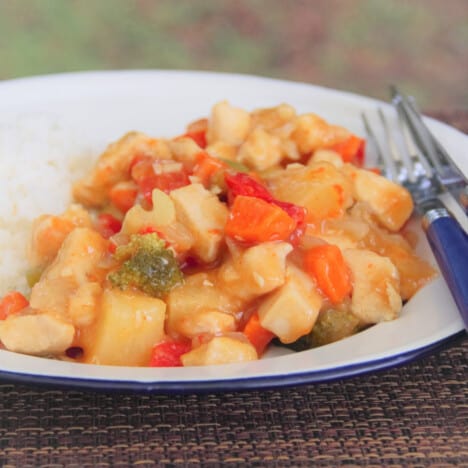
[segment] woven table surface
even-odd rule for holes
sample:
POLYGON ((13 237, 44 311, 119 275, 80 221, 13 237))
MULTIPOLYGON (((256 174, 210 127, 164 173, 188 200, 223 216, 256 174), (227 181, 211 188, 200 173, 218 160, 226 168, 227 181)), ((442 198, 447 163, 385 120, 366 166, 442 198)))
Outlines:
MULTIPOLYGON (((127 394, 86 392, 0 383, 0 467, 172 466, 361 466, 468 466, 468 339, 464 336, 452 341, 430 355, 401 367, 339 381, 278 390, 178 395, 127 394)), ((468 112, 433 112, 434 116, 468 133, 468 112)))

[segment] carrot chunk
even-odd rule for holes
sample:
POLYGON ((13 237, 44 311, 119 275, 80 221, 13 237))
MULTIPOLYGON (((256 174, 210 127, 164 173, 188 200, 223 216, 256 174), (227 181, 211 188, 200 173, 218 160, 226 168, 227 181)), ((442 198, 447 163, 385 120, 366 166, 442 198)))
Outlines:
POLYGON ((357 165, 361 166, 364 161, 364 156, 365 140, 355 135, 352 135, 345 140, 332 146, 331 149, 335 151, 340 154, 344 162, 351 162, 357 165))
POLYGON ((204 186, 208 185, 212 177, 219 171, 225 168, 227 165, 220 160, 216 158, 209 156, 206 152, 202 152, 197 155, 196 159, 196 163, 193 170, 193 175, 197 177, 204 186))
POLYGON ((345 297, 351 293, 352 286, 349 268, 346 264, 339 248, 334 245, 320 245, 307 250, 304 256, 303 262, 305 271, 316 280, 318 286, 331 302, 335 304, 342 302, 345 297))
POLYGON ((6 294, 0 302, 0 320, 5 320, 8 316, 16 313, 28 306, 29 304, 28 300, 18 291, 14 291, 6 294))
POLYGON ((250 342, 255 348, 259 357, 263 354, 267 346, 274 337, 275 336, 271 331, 264 328, 260 323, 259 319, 258 312, 251 315, 244 328, 243 331, 244 334, 250 342))
POLYGON ((264 200, 254 197, 239 195, 234 199, 225 229, 226 235, 240 241, 250 243, 258 243, 277 240, 287 240, 296 228, 296 221, 281 208, 264 200))

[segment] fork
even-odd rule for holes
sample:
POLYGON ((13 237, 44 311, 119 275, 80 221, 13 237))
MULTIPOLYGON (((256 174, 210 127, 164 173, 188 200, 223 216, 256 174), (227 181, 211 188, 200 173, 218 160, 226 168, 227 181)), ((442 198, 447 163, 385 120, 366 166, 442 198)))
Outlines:
POLYGON ((467 214, 466 179, 462 172, 454 165, 447 153, 425 125, 414 104, 394 87, 392 87, 393 104, 397 115, 397 128, 393 131, 382 109, 377 109, 383 135, 380 139, 364 113, 362 117, 369 142, 374 145, 377 157, 376 164, 384 176, 408 189, 413 197, 416 212, 422 216, 422 225, 432 250, 450 290, 468 331, 468 236, 457 220, 448 210, 438 196, 449 191, 467 214), (380 141, 385 141, 385 146, 381 145, 380 141))

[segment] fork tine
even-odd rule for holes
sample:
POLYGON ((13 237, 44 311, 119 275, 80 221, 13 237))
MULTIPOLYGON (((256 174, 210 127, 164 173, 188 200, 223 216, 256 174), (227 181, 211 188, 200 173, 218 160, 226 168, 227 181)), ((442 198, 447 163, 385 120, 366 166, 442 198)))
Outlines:
POLYGON ((413 165, 406 153, 401 151, 398 146, 395 139, 392 134, 387 118, 381 108, 378 108, 378 114, 381 121, 387 143, 388 150, 391 157, 390 163, 396 174, 395 180, 401 183, 402 182, 408 179, 412 182, 416 181, 413 171, 413 165))
POLYGON ((421 156, 419 149, 416 146, 406 123, 406 120, 402 114, 402 108, 396 107, 398 126, 403 139, 405 150, 405 156, 407 157, 409 170, 410 180, 414 183, 419 175, 424 175, 430 178, 434 177, 431 165, 427 158, 421 156))
POLYGON ((414 103, 411 102, 408 97, 399 92, 396 86, 391 85, 390 89, 393 103, 396 109, 399 111, 402 118, 408 126, 416 143, 423 152, 428 158, 432 166, 438 171, 442 171, 442 165, 448 163, 448 156, 444 150, 443 152, 437 151, 435 144, 435 139, 422 120, 419 112, 415 107, 414 103))
POLYGON ((384 151, 383 151, 378 139, 375 134, 372 127, 369 122, 365 113, 361 113, 361 117, 363 122, 368 139, 372 144, 376 150, 377 158, 376 164, 378 168, 386 178, 391 178, 392 174, 390 174, 388 170, 388 166, 386 163, 386 159, 384 155, 384 151))

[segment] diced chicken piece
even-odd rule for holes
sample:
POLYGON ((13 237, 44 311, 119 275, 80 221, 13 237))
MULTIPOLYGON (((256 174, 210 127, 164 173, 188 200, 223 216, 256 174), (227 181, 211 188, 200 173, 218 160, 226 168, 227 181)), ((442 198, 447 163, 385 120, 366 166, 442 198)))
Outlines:
POLYGON ((183 336, 191 339, 199 336, 205 334, 213 335, 231 332, 235 331, 236 325, 236 320, 234 316, 217 310, 204 310, 190 313, 186 313, 177 324, 177 331, 183 336))
POLYGON ((263 301, 258 310, 259 319, 262 326, 273 333, 284 343, 292 343, 302 336, 310 332, 315 323, 322 304, 322 298, 311 279, 304 273, 296 267, 288 264, 286 280, 285 284, 273 292, 263 301))
POLYGON ((30 302, 31 307, 40 311, 53 313, 58 315, 67 316, 70 298, 77 290, 81 286, 89 282, 100 282, 104 279, 106 272, 99 265, 107 251, 108 242, 95 231, 88 228, 75 228, 68 236, 63 243, 54 261, 44 272, 39 282, 35 284, 32 290, 30 302))
POLYGON ((325 148, 346 140, 350 134, 348 130, 338 126, 328 124, 325 120, 314 114, 304 114, 297 117, 295 121, 295 128, 291 137, 297 144, 301 154, 309 154, 320 148, 325 148))
POLYGON ((288 166, 287 170, 268 178, 268 185, 276 198, 306 207, 311 221, 318 221, 328 218, 334 218, 342 216, 345 211, 353 202, 351 184, 343 174, 331 164, 324 162, 316 162, 307 167, 296 163, 288 166))
POLYGON ((271 134, 261 128, 255 128, 248 136, 239 149, 238 157, 241 162, 245 162, 249 167, 260 171, 268 169, 278 164, 282 160, 281 141, 278 137, 271 134))
POLYGON ((98 270, 98 265, 107 251, 108 242, 94 230, 87 228, 76 228, 67 237, 61 247, 55 260, 43 274, 44 280, 59 278, 71 278, 77 285, 103 278, 106 272, 98 270))
POLYGON ((327 149, 317 149, 313 154, 311 158, 309 159, 308 164, 309 166, 317 162, 327 162, 339 169, 343 167, 343 160, 339 153, 335 151, 327 149))
POLYGON ((210 156, 226 160, 233 161, 237 160, 238 148, 220 140, 211 144, 206 147, 206 151, 210 156))
POLYGON ((218 288, 216 276, 213 272, 208 273, 200 273, 188 276, 184 284, 170 291, 167 301, 168 308, 167 319, 168 332, 190 337, 194 336, 194 328, 203 328, 207 331, 214 332, 222 327, 224 331, 231 331, 232 320, 224 316, 234 317, 241 308, 242 303, 236 298, 218 288), (223 315, 213 315, 214 310, 223 315), (211 323, 207 322, 207 317, 211 317, 211 323))
POLYGON ((187 125, 186 131, 190 133, 195 132, 206 132, 206 131, 208 127, 208 119, 206 118, 201 118, 194 121, 193 121, 187 125))
POLYGON ((407 240, 401 234, 391 234, 375 226, 369 230, 369 234, 365 240, 365 247, 385 257, 388 257, 396 267, 400 276, 400 294, 403 300, 408 300, 422 287, 434 278, 437 274, 435 269, 426 261, 420 258, 415 254, 407 240))
POLYGON ((68 312, 68 317, 75 326, 80 327, 84 327, 90 325, 95 319, 97 314, 99 301, 102 293, 102 289, 99 283, 93 282, 88 282, 78 287, 78 289, 69 297, 68 312))
POLYGON ((284 127, 284 126, 292 121, 296 116, 296 110, 291 106, 284 103, 274 107, 254 110, 251 114, 252 120, 252 127, 260 127, 268 131, 284 127))
POLYGON ((97 320, 89 327, 82 330, 78 345, 82 347, 84 352, 83 362, 104 365, 145 366, 149 363, 152 347, 164 338, 165 303, 160 299, 129 291, 122 291, 113 289, 104 291, 100 310, 97 316, 97 320))
POLYGON ((246 249, 234 255, 224 264, 220 267, 218 275, 219 281, 219 286, 225 290, 230 291, 238 297, 246 301, 250 301, 259 296, 270 292, 285 283, 286 267, 286 258, 293 248, 289 243, 283 242, 266 242, 246 249))
POLYGON ((246 138, 251 126, 251 118, 249 113, 242 109, 231 106, 227 101, 223 101, 214 105, 211 112, 207 134, 207 140, 209 144, 213 143, 219 140, 223 141, 228 144, 236 146, 240 145, 246 138))
POLYGON ((257 353, 254 347, 248 342, 227 336, 219 336, 183 355, 181 359, 183 366, 197 366, 214 365, 252 361, 258 359, 257 353))
POLYGON ((177 219, 188 228, 194 238, 193 253, 204 262, 209 263, 214 261, 217 257, 222 246, 224 227, 226 223, 228 215, 228 209, 216 196, 206 189, 200 184, 191 184, 172 191, 170 195, 175 205, 177 219))
POLYGON ((343 251, 345 260, 351 270, 353 282, 353 287, 351 309, 352 313, 358 317, 363 324, 371 324, 395 319, 400 313, 402 306, 402 302, 399 291, 399 276, 398 271, 389 258, 381 256, 369 250, 351 249, 343 251))
POLYGON ((168 142, 169 147, 172 154, 175 160, 185 163, 195 163, 197 157, 202 150, 192 138, 186 137, 179 137, 168 142))
POLYGON ((369 234, 369 224, 361 220, 352 218, 345 215, 344 217, 337 219, 329 219, 320 224, 318 230, 314 232, 314 235, 330 244, 336 245, 342 250, 350 248, 356 248, 362 245, 363 242, 369 234))
POLYGON ((398 231, 409 218, 413 210, 414 205, 410 194, 406 189, 383 177, 368 170, 358 169, 348 164, 343 167, 344 172, 352 181, 353 194, 355 199, 367 203, 381 225, 392 231, 398 231))
POLYGON ((173 159, 166 141, 152 138, 142 133, 136 132, 130 132, 114 143, 108 146, 104 153, 101 155, 93 170, 84 178, 76 183, 73 188, 73 195, 76 200, 88 207, 103 207, 108 201, 108 193, 112 186, 119 182, 129 179, 129 173, 131 164, 137 155, 147 155, 159 159, 173 159))
POLYGON ((42 268, 52 261, 57 254, 64 240, 71 231, 77 227, 91 227, 92 223, 88 212, 79 205, 74 204, 70 206, 61 216, 46 215, 42 215, 33 222, 31 239, 28 251, 28 255, 31 266, 35 268, 38 267, 42 268))
POLYGON ((75 329, 69 322, 60 317, 45 313, 37 313, 39 314, 11 315, 4 320, 0 322, 0 340, 8 350, 20 353, 43 356, 60 354, 70 347, 74 339, 75 329))

